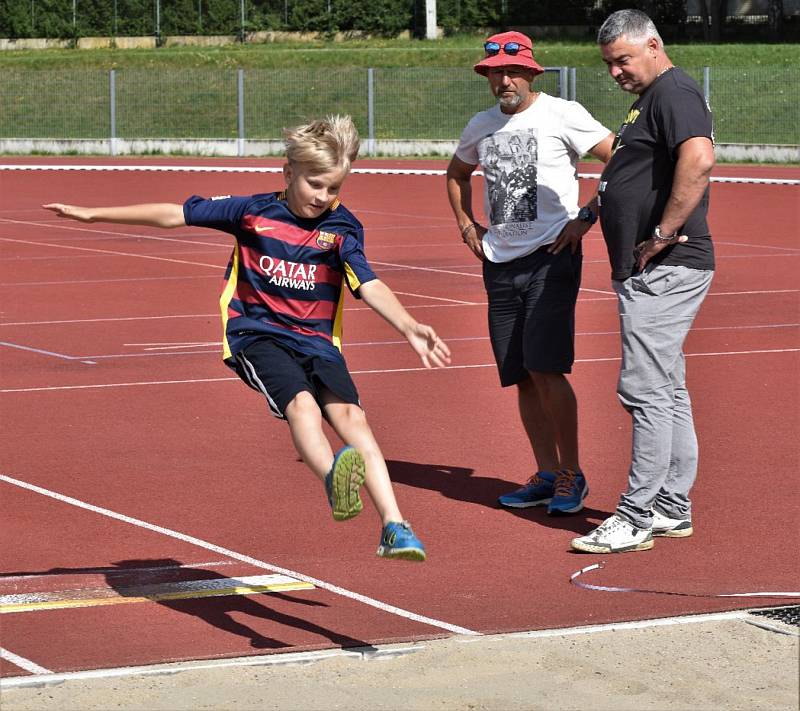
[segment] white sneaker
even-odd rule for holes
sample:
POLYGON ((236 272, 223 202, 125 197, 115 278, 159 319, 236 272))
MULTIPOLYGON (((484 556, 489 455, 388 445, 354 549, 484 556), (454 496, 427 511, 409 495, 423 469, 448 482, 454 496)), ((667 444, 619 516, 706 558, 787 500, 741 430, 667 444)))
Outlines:
POLYGON ((609 553, 652 549, 654 544, 650 529, 640 529, 625 519, 615 514, 610 517, 587 535, 573 539, 570 544, 572 548, 579 551, 591 553, 609 553))
POLYGON ((693 535, 693 528, 691 519, 676 519, 670 518, 661 513, 657 510, 653 508, 652 535, 666 537, 687 537, 693 535))

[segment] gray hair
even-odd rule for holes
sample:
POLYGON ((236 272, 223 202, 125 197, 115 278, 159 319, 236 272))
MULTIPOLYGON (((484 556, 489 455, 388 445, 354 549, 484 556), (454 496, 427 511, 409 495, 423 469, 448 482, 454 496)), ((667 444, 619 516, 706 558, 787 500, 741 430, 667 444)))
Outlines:
POLYGON ((660 46, 663 46, 663 42, 652 20, 643 12, 633 9, 624 9, 612 13, 604 22, 598 32, 597 40, 599 45, 607 45, 614 42, 624 35, 631 44, 643 44, 649 39, 655 37, 658 41, 660 46))

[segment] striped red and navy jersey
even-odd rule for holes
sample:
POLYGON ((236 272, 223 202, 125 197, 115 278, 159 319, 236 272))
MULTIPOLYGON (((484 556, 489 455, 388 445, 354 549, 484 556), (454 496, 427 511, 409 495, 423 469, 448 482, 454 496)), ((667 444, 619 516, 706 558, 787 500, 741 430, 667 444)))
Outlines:
POLYGON ((364 251, 364 237, 362 224, 337 200, 320 217, 312 219, 298 218, 288 210, 284 192, 249 196, 191 197, 183 205, 185 224, 217 229, 234 235, 235 243, 227 269, 220 304, 224 331, 223 358, 230 363, 238 352, 260 337, 268 335, 302 353, 341 360, 342 316, 345 284, 358 299, 358 290, 362 284, 377 278, 368 263, 364 251))

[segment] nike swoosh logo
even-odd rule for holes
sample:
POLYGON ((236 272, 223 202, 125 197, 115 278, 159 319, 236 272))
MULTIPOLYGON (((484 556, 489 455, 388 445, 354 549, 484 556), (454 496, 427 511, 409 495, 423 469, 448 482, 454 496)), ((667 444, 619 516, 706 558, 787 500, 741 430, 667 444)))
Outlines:
POLYGON ((254 228, 256 232, 262 232, 272 230, 275 228, 271 226, 260 226, 258 225, 254 227, 254 228))

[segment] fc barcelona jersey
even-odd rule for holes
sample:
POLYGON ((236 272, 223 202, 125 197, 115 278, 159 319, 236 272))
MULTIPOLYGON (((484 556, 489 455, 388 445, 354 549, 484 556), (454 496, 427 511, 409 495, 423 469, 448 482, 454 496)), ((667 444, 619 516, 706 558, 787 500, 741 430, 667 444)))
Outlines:
POLYGON ((193 195, 183 205, 185 224, 217 229, 231 234, 236 241, 226 270, 220 304, 223 326, 223 358, 230 363, 238 352, 260 337, 269 336, 302 353, 333 359, 341 359, 342 316, 345 284, 356 298, 361 284, 377 278, 365 258, 363 226, 337 199, 320 217, 312 219, 298 218, 289 211, 283 192, 248 196, 223 196, 206 199, 193 195))

